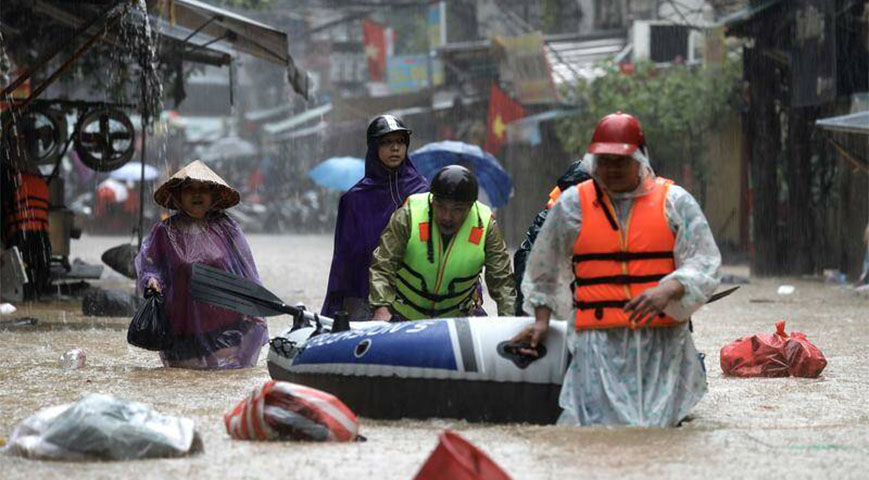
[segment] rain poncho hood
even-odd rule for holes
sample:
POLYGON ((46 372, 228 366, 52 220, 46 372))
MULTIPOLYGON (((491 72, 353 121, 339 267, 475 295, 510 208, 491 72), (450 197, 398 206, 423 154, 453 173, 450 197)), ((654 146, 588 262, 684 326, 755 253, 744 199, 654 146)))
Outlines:
POLYGON ((200 160, 195 160, 187 165, 177 172, 155 191, 154 199, 157 204, 170 209, 177 209, 173 197, 173 191, 187 181, 196 181, 210 184, 214 191, 214 208, 223 209, 232 207, 240 202, 240 193, 231 187, 218 175, 200 160))
POLYGON ((417 193, 428 191, 428 182, 416 169, 407 156, 399 167, 393 170, 386 168, 379 159, 376 139, 369 142, 365 162, 365 176, 340 198, 334 244, 334 251, 326 297, 321 312, 324 316, 334 316, 336 312, 344 309, 344 298, 351 297, 367 300, 369 292, 369 269, 372 253, 377 246, 381 233, 394 211, 402 205, 408 196, 417 193))
POLYGON ((600 155, 590 153, 586 153, 581 163, 582 168, 585 172, 589 172, 594 180, 611 199, 616 200, 634 198, 648 194, 654 188, 656 175, 651 165, 647 147, 642 147, 635 150, 630 156, 632 158, 640 164, 640 182, 638 186, 635 190, 628 192, 612 192, 607 189, 605 184, 601 179, 597 171, 597 163, 600 155))
POLYGON ((173 349, 161 353, 164 363, 170 366, 185 366, 193 368, 239 368, 252 366, 256 363, 261 347, 268 339, 265 321, 261 318, 253 318, 193 300, 190 293, 192 264, 201 263, 259 282, 257 270, 248 244, 238 224, 223 211, 213 211, 201 221, 195 220, 183 213, 179 213, 155 225, 135 259, 139 291, 143 292, 150 278, 157 278, 163 289, 165 311, 173 337, 173 349))

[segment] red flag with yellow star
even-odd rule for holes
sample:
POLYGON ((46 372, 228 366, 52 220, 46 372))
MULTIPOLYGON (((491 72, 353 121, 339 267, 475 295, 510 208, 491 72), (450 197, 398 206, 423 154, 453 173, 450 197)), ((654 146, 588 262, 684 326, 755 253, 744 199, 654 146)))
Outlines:
POLYGON ((517 119, 525 116, 525 109, 518 103, 512 99, 501 89, 496 85, 492 85, 491 90, 487 123, 487 134, 484 146, 484 150, 494 155, 498 155, 503 145, 507 140, 507 124, 517 119))
POLYGON ((373 21, 362 19, 364 51, 368 61, 369 73, 370 82, 379 82, 384 81, 386 66, 387 51, 389 38, 388 39, 389 31, 382 25, 373 21))

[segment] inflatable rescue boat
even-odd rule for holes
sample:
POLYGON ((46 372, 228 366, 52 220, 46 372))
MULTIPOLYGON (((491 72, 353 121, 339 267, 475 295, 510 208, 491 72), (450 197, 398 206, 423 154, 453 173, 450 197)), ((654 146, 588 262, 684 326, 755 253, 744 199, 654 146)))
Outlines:
POLYGON ((440 417, 490 422, 525 422, 541 424, 554 423, 560 413, 558 398, 568 359, 565 338, 565 322, 553 320, 538 360, 519 354, 507 341, 534 320, 526 317, 471 317, 393 323, 381 322, 353 322, 349 330, 333 333, 322 333, 322 328, 298 325, 271 340, 267 363, 271 378, 307 385, 336 395, 358 415, 383 419, 440 417))

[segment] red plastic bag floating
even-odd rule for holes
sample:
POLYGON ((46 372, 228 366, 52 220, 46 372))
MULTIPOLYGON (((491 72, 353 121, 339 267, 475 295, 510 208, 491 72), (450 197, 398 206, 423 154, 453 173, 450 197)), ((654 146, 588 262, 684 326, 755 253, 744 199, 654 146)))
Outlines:
POLYGON ((483 452, 454 432, 446 430, 439 435, 439 443, 414 478, 414 480, 508 480, 512 478, 483 452))
POLYGON ((352 441, 357 439, 358 431, 358 422, 354 413, 342 402, 334 396, 325 392, 301 385, 273 380, 256 389, 224 417, 226 429, 232 438, 244 440, 302 440, 325 441, 352 441))
POLYGON ((723 347, 720 353, 720 362, 722 370, 726 375, 745 377, 785 377, 789 375, 787 362, 783 352, 784 343, 787 336, 784 330, 786 322, 782 321, 776 324, 777 331, 773 334, 759 334, 748 337, 742 337, 723 347))
POLYGON ((809 342, 802 332, 792 332, 789 336, 785 331, 785 322, 781 321, 776 324, 776 332, 772 334, 761 334, 740 338, 722 348, 720 354, 720 362, 722 370, 726 375, 745 377, 784 377, 788 376, 817 378, 826 366, 826 360, 818 348, 809 342))
POLYGON ((821 351, 806 338, 805 334, 798 332, 791 332, 790 337, 785 343, 784 352, 789 368, 789 374, 795 377, 817 378, 827 365, 826 359, 821 351))

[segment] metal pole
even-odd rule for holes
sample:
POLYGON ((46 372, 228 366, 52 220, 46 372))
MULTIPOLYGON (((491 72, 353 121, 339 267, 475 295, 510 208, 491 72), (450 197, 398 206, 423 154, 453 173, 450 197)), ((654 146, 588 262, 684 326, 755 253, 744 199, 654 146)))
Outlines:
POLYGON ((141 250, 143 236, 144 220, 144 202, 146 154, 147 135, 147 131, 146 127, 148 123, 147 112, 147 79, 146 72, 142 69, 141 76, 141 100, 140 105, 141 139, 140 166, 139 199, 139 215, 137 231, 137 252, 141 250))
POLYGON ((137 251, 141 249, 143 236, 144 220, 144 193, 145 187, 144 183, 145 173, 145 164, 146 160, 145 156, 146 152, 147 135, 145 125, 146 121, 144 117, 142 117, 142 144, 140 160, 141 168, 139 188, 139 198, 140 202, 139 209, 139 218, 137 232, 138 241, 137 246, 137 251))

